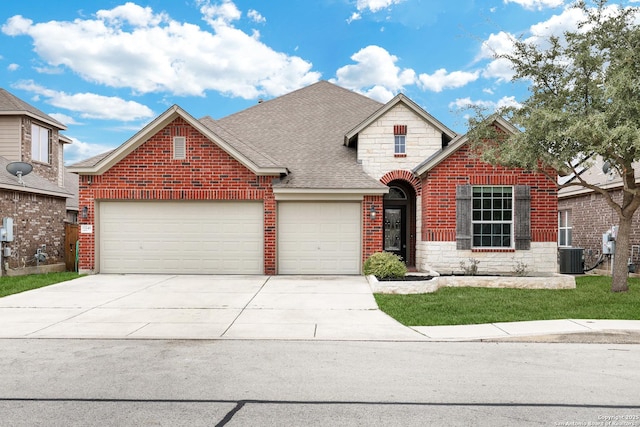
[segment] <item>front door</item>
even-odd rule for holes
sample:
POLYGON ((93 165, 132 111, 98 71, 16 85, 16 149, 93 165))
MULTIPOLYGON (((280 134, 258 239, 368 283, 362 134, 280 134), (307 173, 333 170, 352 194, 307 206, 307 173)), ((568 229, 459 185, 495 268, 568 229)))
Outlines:
POLYGON ((407 253, 406 248, 407 244, 406 239, 406 206, 390 206, 384 208, 384 216, 383 220, 384 224, 384 251, 393 253, 401 257, 404 262, 408 261, 406 257, 407 253))

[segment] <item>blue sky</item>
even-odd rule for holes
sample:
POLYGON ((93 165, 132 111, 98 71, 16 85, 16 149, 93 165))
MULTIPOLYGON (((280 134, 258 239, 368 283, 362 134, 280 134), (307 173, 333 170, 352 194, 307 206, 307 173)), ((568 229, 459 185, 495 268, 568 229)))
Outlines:
MULTIPOLYGON (((253 105, 260 99, 267 100, 324 79, 384 102, 401 91, 458 134, 466 132, 465 105, 476 104, 491 108, 497 105, 516 103, 527 96, 526 85, 510 83, 511 73, 506 63, 492 59, 491 51, 509 52, 511 37, 540 38, 572 28, 580 18, 569 1, 557 0, 234 0, 66 0, 60 3, 47 0, 4 1, 0 13, 0 86, 67 125, 66 134, 74 143, 64 148, 67 165, 118 146, 175 103, 197 118, 207 115, 217 119, 253 105)), ((640 0, 609 1, 611 7, 639 4, 640 0)))

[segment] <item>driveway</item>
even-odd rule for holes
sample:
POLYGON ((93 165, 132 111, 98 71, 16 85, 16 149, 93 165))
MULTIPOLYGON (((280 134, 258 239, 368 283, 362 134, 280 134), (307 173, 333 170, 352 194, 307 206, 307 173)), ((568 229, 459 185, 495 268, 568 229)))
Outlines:
POLYGON ((424 340, 425 336, 398 323, 378 309, 366 279, 361 276, 255 276, 161 275, 112 275, 98 274, 6 297, 0 299, 0 338, 78 338, 121 339, 294 339, 319 340, 424 340))

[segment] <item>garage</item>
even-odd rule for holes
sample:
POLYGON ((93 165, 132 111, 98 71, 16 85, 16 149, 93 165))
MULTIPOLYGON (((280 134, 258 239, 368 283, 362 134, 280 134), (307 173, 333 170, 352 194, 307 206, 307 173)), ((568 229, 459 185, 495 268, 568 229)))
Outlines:
POLYGON ((279 202, 278 207, 278 274, 359 274, 361 261, 361 202, 279 202))
POLYGON ((133 201, 105 201, 98 204, 99 217, 98 228, 100 271, 104 273, 154 273, 177 274, 263 274, 263 202, 236 202, 218 201, 214 202, 170 201, 137 202, 133 201))

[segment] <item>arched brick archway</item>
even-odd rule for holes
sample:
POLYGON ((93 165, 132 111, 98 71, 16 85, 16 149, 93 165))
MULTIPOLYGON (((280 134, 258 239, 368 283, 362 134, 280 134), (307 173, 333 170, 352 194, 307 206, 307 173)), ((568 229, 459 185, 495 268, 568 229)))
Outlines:
POLYGON ((408 267, 415 267, 416 261, 416 235, 417 211, 416 207, 418 198, 421 194, 421 182, 411 171, 397 170, 385 174, 379 181, 393 189, 383 200, 383 250, 398 254, 403 257, 408 267))
POLYGON ((419 197, 421 194, 422 187, 420 179, 411 172, 406 170, 397 170, 386 173, 380 180, 380 182, 388 186, 390 182, 396 180, 402 180, 408 182, 413 188, 417 197, 419 197))

